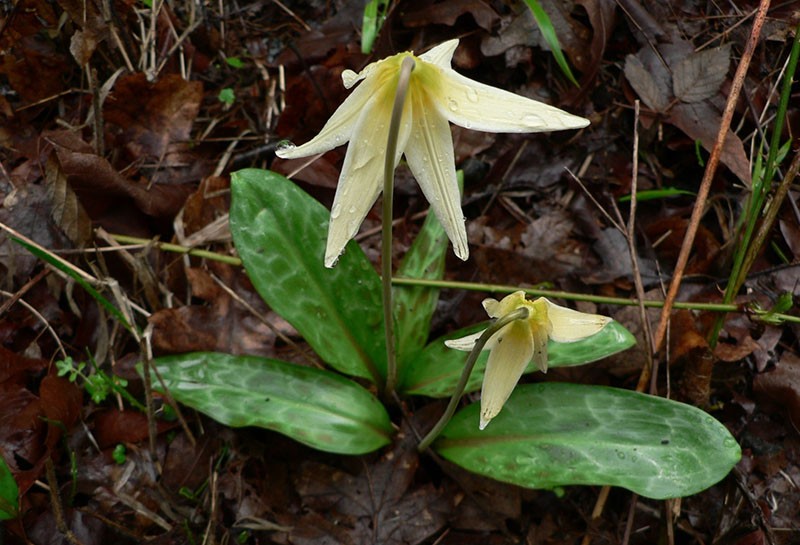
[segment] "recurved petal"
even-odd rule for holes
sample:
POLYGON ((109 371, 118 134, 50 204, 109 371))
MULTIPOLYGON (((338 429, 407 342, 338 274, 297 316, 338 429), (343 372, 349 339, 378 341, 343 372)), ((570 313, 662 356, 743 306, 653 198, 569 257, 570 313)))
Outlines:
POLYGON ((376 92, 366 81, 354 90, 332 115, 319 133, 310 141, 300 146, 292 145, 276 150, 276 156, 285 159, 291 159, 310 156, 323 153, 346 143, 350 140, 359 117, 365 110, 367 104, 376 92))
POLYGON ((485 330, 473 334, 456 339, 447 340, 443 343, 449 348, 464 351, 471 351, 474 347, 477 341, 484 332, 485 330))
POLYGON ((426 93, 419 89, 412 89, 411 102, 413 106, 413 125, 405 151, 409 167, 452 243, 456 255, 464 261, 468 258, 469 252, 464 218, 461 208, 461 197, 456 176, 452 137, 447 120, 434 108, 428 102, 426 93))
POLYGON ((524 321, 515 321, 504 328, 494 337, 498 337, 496 342, 490 353, 487 363, 481 394, 480 429, 484 429, 488 424, 500 411, 510 395, 533 356, 534 346, 531 330, 524 321))
POLYGON ((516 133, 549 131, 582 128, 589 124, 588 120, 568 113, 555 107, 471 80, 450 69, 440 67, 440 76, 437 80, 438 85, 431 87, 430 91, 435 97, 434 103, 442 115, 455 124, 470 129, 492 132, 503 132, 516 133))
POLYGON ((453 55, 459 43, 459 39, 451 39, 436 46, 425 53, 419 56, 420 59, 445 69, 450 69, 453 55))
POLYGON ((607 324, 613 320, 609 317, 581 312, 557 305, 542 297, 547 305, 547 316, 551 326, 550 338, 557 342, 567 343, 581 340, 597 333, 607 324))
MULTIPOLYGON (((331 212, 326 250, 324 262, 326 267, 333 267, 348 241, 354 237, 367 214, 372 207, 383 188, 385 157, 393 96, 389 96, 391 90, 384 87, 368 102, 360 113, 353 132, 354 138, 350 141, 341 173, 331 212)), ((398 162, 410 131, 407 123, 401 124, 395 166, 398 162)), ((407 101, 403 117, 409 120, 411 113, 410 105, 407 101)), ((363 85, 355 90, 360 91, 363 85)))

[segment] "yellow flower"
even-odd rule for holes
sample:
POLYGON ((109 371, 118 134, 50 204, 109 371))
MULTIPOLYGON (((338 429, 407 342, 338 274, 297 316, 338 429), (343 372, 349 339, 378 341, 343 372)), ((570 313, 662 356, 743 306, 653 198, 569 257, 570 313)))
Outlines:
MULTIPOLYGON (((480 421, 479 426, 481 430, 498 414, 509 397, 528 364, 533 360, 541 371, 547 372, 547 345, 548 339, 563 343, 579 341, 599 332, 612 319, 599 315, 583 313, 557 305, 542 297, 532 301, 526 300, 524 291, 518 291, 507 296, 500 301, 490 298, 483 300, 483 306, 491 318, 500 318, 519 308, 527 308, 529 312, 528 318, 513 321, 491 336, 483 350, 490 350, 482 387, 480 421)), ((448 347, 470 352, 483 331, 469 336, 444 342, 448 347)))
POLYGON ((370 64, 359 73, 347 70, 341 75, 347 89, 364 80, 335 112, 317 136, 302 146, 288 145, 277 150, 275 154, 284 159, 304 157, 322 153, 349 142, 331 213, 325 260, 326 267, 332 267, 377 199, 383 187, 385 151, 400 67, 405 57, 412 57, 415 65, 411 75, 400 128, 395 166, 403 153, 412 172, 453 244, 456 256, 466 260, 469 252, 455 169, 452 137, 448 122, 470 129, 492 132, 536 132, 580 128, 588 125, 589 121, 545 104, 471 80, 455 72, 450 65, 459 40, 450 40, 417 57, 408 51, 370 64))

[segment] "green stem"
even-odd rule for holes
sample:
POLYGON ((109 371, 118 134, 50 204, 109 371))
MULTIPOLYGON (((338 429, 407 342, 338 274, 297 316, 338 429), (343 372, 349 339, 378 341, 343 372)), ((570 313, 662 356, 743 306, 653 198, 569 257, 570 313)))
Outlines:
POLYGON ((397 377, 396 353, 393 315, 392 282, 392 228, 393 206, 393 190, 395 162, 400 124, 412 70, 416 64, 411 56, 406 56, 401 64, 390 123, 385 158, 383 198, 382 217, 382 242, 381 246, 382 256, 381 268, 385 341, 386 345, 387 369, 387 375, 384 395, 390 399, 396 387, 397 377))
POLYGON ((190 248, 176 244, 158 241, 153 239, 149 239, 129 236, 120 234, 110 234, 111 238, 121 244, 132 244, 145 246, 150 244, 162 250, 177 253, 203 258, 236 266, 241 266, 242 262, 240 258, 206 250, 190 248))
MULTIPOLYGON (((123 244, 150 245, 161 250, 185 254, 242 267, 242 263, 239 258, 207 250, 193 249, 175 244, 162 242, 156 240, 116 234, 111 234, 110 237, 123 244)), ((503 294, 519 291, 521 287, 498 284, 489 284, 397 277, 393 277, 392 284, 400 286, 416 286, 440 289, 458 289, 503 294)), ((539 296, 623 306, 637 306, 640 302, 636 299, 601 296, 560 291, 529 288, 523 288, 527 295, 535 297, 539 296)), ((673 308, 725 313, 746 311, 739 305, 728 303, 676 302, 673 308)), ((784 322, 800 323, 800 317, 781 313, 775 313, 771 316, 784 322)), ((663 308, 663 301, 647 300, 642 303, 648 308, 663 308)))
MULTIPOLYGON (((503 294, 513 293, 521 290, 533 297, 543 297, 592 302, 599 304, 604 304, 626 306, 639 306, 639 301, 635 299, 601 296, 586 294, 578 294, 570 292, 529 288, 497 284, 483 284, 479 283, 395 277, 393 283, 400 286, 418 286, 439 289, 455 289, 503 294)), ((738 305, 733 304, 715 303, 677 302, 672 306, 677 309, 682 309, 718 312, 745 312, 745 309, 738 305)), ((793 323, 800 323, 800 317, 781 313, 773 313, 771 317, 793 323)), ((664 301, 646 300, 641 303, 647 308, 660 308, 664 307, 664 301)), ((760 312, 755 312, 756 318, 760 312)))
MULTIPOLYGON (((777 167, 777 158, 783 126, 791 94, 793 80, 800 54, 800 25, 798 25, 784 78, 780 100, 776 115, 767 159, 763 170, 754 178, 751 195, 747 206, 746 223, 740 238, 723 299, 723 303, 732 303, 745 281, 753 261, 746 262, 747 254, 756 255, 760 248, 751 242, 756 224, 763 210, 764 202, 770 189, 777 167)), ((722 314, 716 317, 708 337, 709 344, 713 349, 716 345, 726 316, 722 314)))
POLYGON ((425 451, 438 436, 451 419, 463 394, 472 371, 487 341, 503 327, 516 320, 523 320, 529 318, 529 310, 525 306, 514 310, 495 321, 483 332, 476 342, 468 357, 458 383, 444 413, 440 419, 427 435, 423 438, 417 448, 419 452, 425 451))

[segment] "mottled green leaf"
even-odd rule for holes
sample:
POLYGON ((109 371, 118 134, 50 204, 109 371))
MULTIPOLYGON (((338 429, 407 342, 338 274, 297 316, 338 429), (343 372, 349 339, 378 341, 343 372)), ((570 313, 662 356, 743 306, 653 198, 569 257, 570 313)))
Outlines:
MULTIPOLYGON (((445 340, 463 337, 484 329, 487 324, 479 324, 449 334, 430 343, 413 361, 409 362, 405 371, 401 389, 405 393, 438 397, 450 397, 460 376, 468 353, 448 348, 444 344, 445 340)), ((612 321, 595 335, 573 343, 560 343, 550 340, 548 344, 548 364, 549 368, 583 365, 625 350, 635 345, 636 339, 627 329, 616 321, 612 321)), ((479 389, 482 382, 489 351, 481 353, 466 388, 467 392, 479 389)), ((532 363, 526 368, 526 373, 537 371, 536 366, 532 363)))
POLYGON ((478 429, 479 403, 472 404, 455 415, 434 446, 439 454, 470 471, 499 480, 531 488, 550 488, 568 485, 610 485, 626 488, 648 498, 661 499, 692 495, 709 487, 724 478, 741 457, 740 447, 725 427, 710 415, 692 406, 627 390, 574 384, 543 383, 519 386, 496 418, 482 432, 478 429))
MULTIPOLYGON (((385 409, 375 397, 359 385, 335 373, 259 357, 205 352, 162 357, 153 362, 170 394, 179 402, 195 409, 222 423, 233 427, 256 426, 276 431, 319 450, 343 454, 360 454, 372 451, 390 442, 393 429, 385 409)), ((154 388, 161 389, 161 383, 154 377, 154 388)))
POLYGON ((380 279, 358 245, 351 241, 335 268, 324 268, 323 261, 329 214, 326 208, 284 177, 270 171, 247 169, 232 174, 232 198, 230 225, 235 245, 251 280, 261 297, 279 314, 295 327, 323 360, 339 371, 381 383, 386 371, 380 279))
POLYGON ((6 520, 18 517, 18 499, 19 491, 18 486, 4 458, 0 455, 0 520, 6 520))

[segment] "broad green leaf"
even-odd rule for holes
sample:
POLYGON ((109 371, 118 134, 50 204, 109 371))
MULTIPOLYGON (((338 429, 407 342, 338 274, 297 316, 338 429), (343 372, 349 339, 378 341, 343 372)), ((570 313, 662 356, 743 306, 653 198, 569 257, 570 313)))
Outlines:
MULTIPOLYGON (((250 356, 201 352, 157 358, 153 363, 170 394, 178 401, 232 427, 255 426, 276 431, 316 449, 341 454, 360 454, 372 451, 390 442, 393 429, 385 409, 375 397, 359 385, 333 372, 300 366, 276 360, 250 356)), ((154 377, 154 388, 161 390, 161 383, 154 377)))
POLYGON ((577 87, 579 84, 572 73, 560 46, 553 24, 548 14, 542 7, 538 0, 524 0, 531 12, 541 33, 552 53, 557 63, 565 76, 577 87))
POLYGON ((338 371, 381 383, 386 369, 380 278, 357 244, 351 241, 335 268, 324 268, 323 261, 329 214, 326 208, 284 177, 270 171, 247 169, 232 174, 232 202, 230 214, 230 224, 234 242, 246 270, 257 291, 269 306, 294 326, 322 359, 338 371))
POLYGON ((455 415, 434 446, 440 455, 470 471, 502 481, 530 488, 551 488, 568 485, 609 485, 623 487, 648 498, 661 499, 688 496, 704 490, 724 478, 741 457, 740 447, 725 427, 711 416, 698 408, 661 398, 615 388, 559 383, 541 383, 517 387, 499 415, 482 431, 478 431, 479 403, 472 404, 455 415))
POLYGON ((4 458, 0 455, 0 520, 6 520, 18 517, 18 502, 19 491, 18 486, 4 458))
MULTIPOLYGON (((449 334, 430 343, 407 367, 401 389, 404 393, 437 397, 450 397, 460 376, 468 353, 448 348, 444 344, 445 340, 463 337, 484 329, 487 324, 479 324, 449 334)), ((635 345, 636 339, 627 329, 616 321, 612 321, 595 335, 573 343, 548 342, 548 368, 583 365, 625 350, 635 345)), ((482 382, 489 351, 485 351, 479 357, 466 388, 467 392, 479 389, 482 382)), ((537 371, 536 366, 532 363, 526 368, 526 373, 537 371)))
MULTIPOLYGON (((430 324, 438 301, 439 289, 419 286, 395 286, 393 290, 394 308, 396 323, 396 334, 401 381, 405 366, 426 344, 430 330, 430 324)), ((449 240, 442 226, 433 214, 428 214, 421 229, 403 260, 397 272, 397 276, 410 278, 440 280, 444 275, 446 256, 449 240)), ((463 188, 463 171, 458 171, 459 186, 463 188)))

